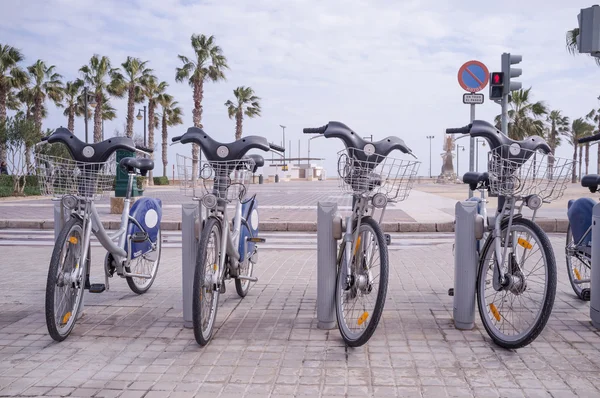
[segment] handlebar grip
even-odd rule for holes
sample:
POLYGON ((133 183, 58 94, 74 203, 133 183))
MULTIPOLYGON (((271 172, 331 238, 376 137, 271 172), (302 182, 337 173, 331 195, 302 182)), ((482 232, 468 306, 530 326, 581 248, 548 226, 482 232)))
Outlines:
POLYGON ((323 134, 327 128, 328 126, 329 125, 325 125, 317 128, 304 128, 303 131, 304 134, 323 134))
POLYGON ((41 142, 43 142, 48 141, 48 140, 50 136, 44 136, 46 137, 42 137, 40 141, 41 142))
POLYGON ((269 143, 269 145, 270 149, 283 153, 285 152, 285 148, 284 148, 280 146, 275 144, 269 143))
POLYGON ((578 143, 582 144, 583 143, 587 143, 596 141, 600 140, 600 133, 587 137, 582 138, 578 140, 578 143))
POLYGON ((446 134, 469 134, 472 126, 472 124, 470 124, 468 125, 463 127, 457 128, 447 128, 446 130, 446 134))
POLYGON ((172 142, 177 142, 181 140, 182 136, 177 136, 172 138, 172 142))
POLYGON ((136 145, 135 147, 136 149, 146 153, 148 154, 152 154, 154 151, 154 150, 140 146, 136 145))

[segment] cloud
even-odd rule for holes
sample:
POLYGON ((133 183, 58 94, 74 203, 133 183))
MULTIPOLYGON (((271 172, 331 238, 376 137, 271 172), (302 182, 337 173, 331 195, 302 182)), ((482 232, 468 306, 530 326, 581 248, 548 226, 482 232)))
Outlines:
MULTIPOLYGON (((307 138, 301 134, 302 127, 323 125, 330 120, 340 120, 360 133, 380 139, 391 134, 400 135, 424 163, 428 163, 429 145, 425 135, 435 135, 432 168, 435 175, 441 167, 441 151, 444 128, 469 123, 469 108, 461 103, 462 91, 457 82, 457 71, 461 64, 472 59, 481 60, 492 70, 500 69, 500 53, 507 51, 523 55, 523 87, 533 86, 534 99, 546 101, 552 109, 560 109, 574 119, 599 106, 596 92, 588 86, 599 70, 588 56, 573 57, 565 51, 564 32, 576 25, 576 16, 580 8, 590 6, 585 2, 556 0, 506 1, 501 4, 471 0, 414 0, 401 2, 388 0, 335 0, 324 2, 305 0, 286 2, 275 0, 242 1, 140 0, 121 1, 113 0, 31 0, 26 2, 5 2, 0 18, 0 40, 24 50, 27 65, 40 58, 56 66, 66 79, 78 78, 78 70, 95 53, 108 56, 117 67, 130 55, 149 61, 157 76, 169 83, 169 93, 174 95, 184 109, 184 125, 171 129, 171 135, 179 134, 192 124, 192 93, 188 85, 174 82, 175 68, 179 66, 178 54, 192 56, 190 37, 192 33, 213 34, 230 62, 226 82, 205 84, 204 123, 209 134, 222 141, 233 140, 235 124, 227 116, 224 102, 233 97, 232 89, 240 85, 251 86, 262 99, 263 117, 244 121, 245 134, 261 134, 278 143, 282 140, 279 124, 287 124, 286 134, 293 142, 295 157, 299 138, 305 155, 307 138)), ((326 165, 332 172, 335 164, 334 152, 343 145, 333 140, 316 140, 311 149, 311 155, 328 158, 326 165)), ((118 120, 106 123, 107 134, 124 127, 126 104, 125 99, 112 99, 112 103, 118 110, 118 120)), ((492 120, 500 110, 496 104, 487 101, 477 109, 477 118, 492 120)), ((56 127, 67 123, 61 111, 52 106, 43 127, 56 127)), ((174 162, 176 152, 190 153, 187 146, 169 148, 169 161, 174 162)), ((570 156, 571 148, 565 144, 558 154, 570 156)), ((81 137, 84 122, 77 119, 76 131, 81 137)), ((461 170, 467 169, 468 156, 461 156, 461 170)), ((143 126, 136 121, 135 130, 141 134, 143 126)), ((428 165, 421 168, 422 175, 428 172, 428 165)))

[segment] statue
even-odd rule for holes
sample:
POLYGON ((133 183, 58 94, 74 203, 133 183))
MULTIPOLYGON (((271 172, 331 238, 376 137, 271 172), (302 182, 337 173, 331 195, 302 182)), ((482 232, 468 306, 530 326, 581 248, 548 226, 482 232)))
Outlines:
POLYGON ((444 142, 443 148, 444 152, 441 154, 442 160, 442 169, 440 174, 437 179, 437 183, 454 183, 457 177, 454 171, 453 162, 453 151, 455 146, 454 142, 454 138, 450 135, 446 135, 444 142))

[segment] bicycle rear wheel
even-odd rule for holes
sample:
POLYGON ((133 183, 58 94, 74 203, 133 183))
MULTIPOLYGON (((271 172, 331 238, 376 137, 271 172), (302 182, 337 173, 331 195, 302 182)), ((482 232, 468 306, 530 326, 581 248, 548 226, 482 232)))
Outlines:
POLYGON ((580 282, 583 280, 590 280, 591 258, 584 253, 577 250, 576 246, 578 242, 574 242, 571 227, 569 222, 567 233, 566 242, 566 263, 570 284, 578 298, 584 300, 589 300, 589 294, 584 297, 584 289, 590 289, 590 282, 580 282))
POLYGON ((68 337, 74 327, 85 288, 84 283, 87 273, 88 261, 82 261, 84 237, 82 220, 72 217, 63 227, 56 241, 50 263, 47 280, 45 303, 45 311, 47 327, 50 335, 55 341, 62 341, 68 337), (79 278, 74 277, 82 267, 79 278))
POLYGON ((554 254, 548 238, 541 228, 530 220, 522 218, 517 218, 512 221, 510 240, 506 242, 507 221, 503 222, 501 236, 503 249, 508 244, 505 261, 508 282, 501 286, 498 276, 495 245, 495 239, 492 235, 488 237, 481 256, 477 285, 477 294, 479 313, 485 329, 496 344, 504 348, 515 349, 528 345, 541 333, 547 322, 552 310, 556 291, 556 267, 554 254))
POLYGON ((209 218, 203 228, 198 248, 197 259, 193 285, 193 319, 194 333, 197 343, 202 346, 206 345, 212 337, 214 324, 216 318, 219 295, 219 291, 213 288, 213 275, 217 271, 220 254, 225 255, 225 251, 222 245, 221 238, 221 225, 219 220, 215 218, 209 218))
POLYGON ((388 280, 388 252, 385 237, 378 223, 370 217, 364 217, 361 221, 357 241, 353 242, 350 283, 347 283, 344 244, 341 245, 341 253, 336 286, 336 311, 338 326, 344 340, 348 346, 357 347, 366 343, 375 332, 383 311, 386 296, 388 280))

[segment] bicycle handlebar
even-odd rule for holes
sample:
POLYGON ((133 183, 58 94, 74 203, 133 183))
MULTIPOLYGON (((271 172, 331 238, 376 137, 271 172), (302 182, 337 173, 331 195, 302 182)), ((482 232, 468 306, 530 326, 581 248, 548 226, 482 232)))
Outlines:
POLYGON ((470 124, 468 125, 463 127, 457 128, 447 128, 446 130, 446 134, 469 134, 472 126, 472 124, 470 124))
POLYGON ((285 152, 285 148, 284 148, 280 146, 275 144, 269 143, 269 145, 270 149, 275 151, 283 153, 285 152))
POLYGON ((177 137, 173 137, 172 140, 173 143, 178 142, 181 140, 182 136, 175 136, 177 137))
POLYGON ((325 125, 320 127, 314 128, 304 128, 303 131, 304 134, 323 134, 327 128, 328 126, 329 125, 325 125))
POLYGON ((135 146, 136 150, 140 151, 146 154, 151 154, 155 151, 154 150, 141 146, 137 145, 135 146))
POLYGON ((600 140, 600 133, 587 137, 582 138, 578 140, 578 143, 582 144, 585 143, 594 142, 600 140))

